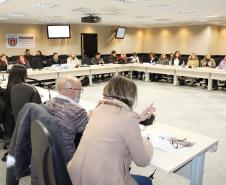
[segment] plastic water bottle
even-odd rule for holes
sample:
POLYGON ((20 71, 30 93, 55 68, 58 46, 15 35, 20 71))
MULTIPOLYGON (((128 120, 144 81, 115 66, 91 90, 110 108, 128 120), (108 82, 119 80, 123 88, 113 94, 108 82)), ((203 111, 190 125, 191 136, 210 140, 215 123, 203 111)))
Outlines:
POLYGON ((185 66, 185 62, 183 60, 182 67, 183 69, 185 66))

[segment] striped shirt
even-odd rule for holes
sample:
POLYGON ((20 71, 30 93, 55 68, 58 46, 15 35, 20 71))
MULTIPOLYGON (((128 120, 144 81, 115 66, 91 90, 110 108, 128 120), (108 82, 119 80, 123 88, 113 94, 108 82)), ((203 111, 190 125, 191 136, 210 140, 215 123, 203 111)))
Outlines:
POLYGON ((77 104, 71 99, 67 97, 60 95, 59 96, 52 99, 47 102, 46 107, 48 111, 58 122, 60 126, 64 141, 66 147, 68 151, 70 157, 71 159, 76 149, 75 146, 74 140, 77 133, 81 133, 84 131, 85 127, 88 122, 88 119, 87 112, 77 104))
POLYGON ((226 69, 226 61, 224 60, 222 60, 219 65, 218 68, 222 69, 226 69))

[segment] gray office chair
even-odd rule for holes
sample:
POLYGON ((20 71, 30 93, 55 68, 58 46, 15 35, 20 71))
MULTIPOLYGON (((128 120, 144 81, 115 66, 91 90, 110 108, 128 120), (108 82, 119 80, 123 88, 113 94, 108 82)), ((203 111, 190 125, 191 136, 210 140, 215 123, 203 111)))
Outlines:
POLYGON ((59 134, 60 131, 55 127, 56 128, 50 127, 51 123, 38 121, 39 120, 35 120, 32 124, 31 131, 32 153, 32 160, 35 167, 35 171, 38 178, 39 183, 43 185, 72 185, 71 181, 64 162, 62 148, 61 149, 62 144, 62 140, 58 137, 60 133, 59 134))

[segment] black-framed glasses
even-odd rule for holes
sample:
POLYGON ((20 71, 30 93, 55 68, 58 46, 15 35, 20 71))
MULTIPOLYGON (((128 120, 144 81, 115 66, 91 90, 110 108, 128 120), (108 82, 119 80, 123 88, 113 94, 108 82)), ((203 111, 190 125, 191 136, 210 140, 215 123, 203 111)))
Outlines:
POLYGON ((186 147, 190 147, 194 145, 194 143, 187 141, 187 138, 182 139, 172 138, 170 142, 175 149, 183 148, 186 147))
POLYGON ((75 90, 73 91, 77 90, 81 92, 82 94, 84 90, 82 87, 81 89, 75 88, 66 88, 69 90, 75 90))

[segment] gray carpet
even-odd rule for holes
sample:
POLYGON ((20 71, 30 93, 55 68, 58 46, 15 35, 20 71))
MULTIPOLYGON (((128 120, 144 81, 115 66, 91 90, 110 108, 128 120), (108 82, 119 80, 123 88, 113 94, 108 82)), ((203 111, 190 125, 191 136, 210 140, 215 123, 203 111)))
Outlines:
MULTIPOLYGON (((226 145, 226 91, 209 91, 198 87, 194 88, 190 87, 182 87, 178 86, 176 87, 166 83, 156 83, 136 81, 138 88, 138 101, 135 109, 139 114, 146 105, 149 105, 152 101, 157 109, 156 118, 156 124, 161 123, 211 137, 219 140, 218 152, 212 153, 207 152, 205 161, 203 185, 226 185, 226 161, 225 161, 226 145)), ((189 185, 189 181, 176 175, 169 175, 161 171, 157 171, 153 183, 156 185, 189 185)), ((82 99, 96 104, 98 100, 101 96, 101 93, 105 84, 106 83, 102 83, 87 87, 86 88, 82 95, 82 99)), ((5 164, 0 161, 0 185, 5 185, 5 164)), ((152 169, 149 171, 145 169, 136 168, 132 170, 137 173, 148 175, 152 169)), ((23 185, 29 184, 29 178, 25 178, 21 183, 23 185)), ((4 150, 0 149, 0 154, 2 154, 4 150)))

